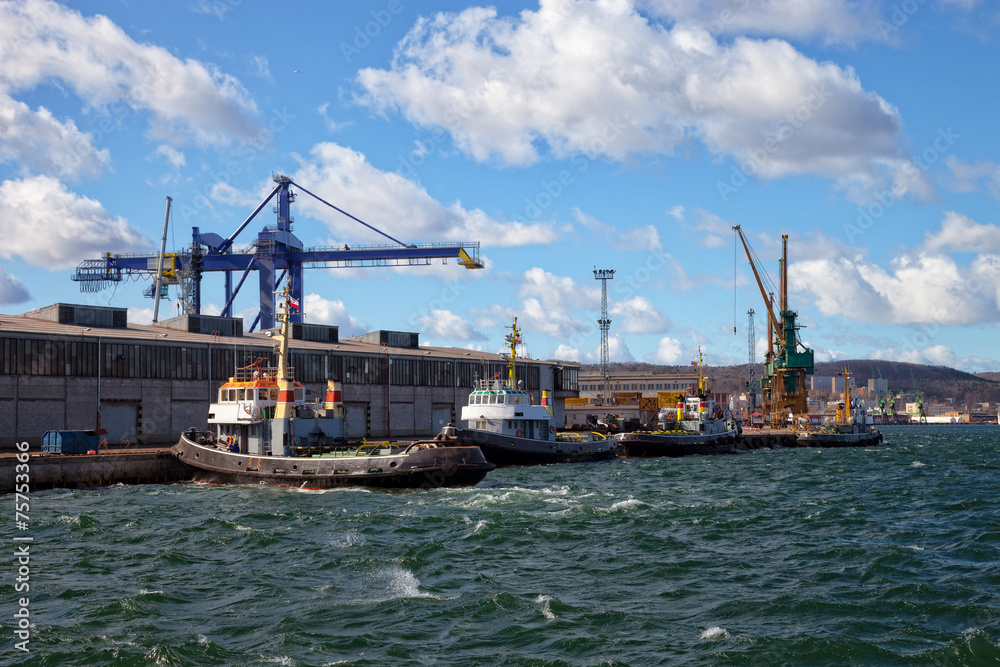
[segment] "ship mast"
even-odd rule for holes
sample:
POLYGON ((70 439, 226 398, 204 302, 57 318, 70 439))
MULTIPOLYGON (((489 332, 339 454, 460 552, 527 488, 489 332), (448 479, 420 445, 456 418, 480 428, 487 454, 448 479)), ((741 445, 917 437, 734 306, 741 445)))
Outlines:
POLYGON ((277 375, 278 397, 272 424, 272 455, 281 456, 288 456, 290 443, 293 439, 292 428, 292 416, 295 403, 292 373, 287 361, 288 357, 288 347, 291 294, 287 281, 280 295, 284 298, 284 308, 275 316, 281 324, 279 333, 273 335, 279 339, 277 375))
POLYGON ((517 318, 514 317, 511 333, 505 337, 505 341, 510 345, 510 351, 508 365, 508 381, 511 389, 517 389, 516 370, 515 362, 516 356, 516 345, 522 342, 520 337, 521 331, 517 324, 517 318))

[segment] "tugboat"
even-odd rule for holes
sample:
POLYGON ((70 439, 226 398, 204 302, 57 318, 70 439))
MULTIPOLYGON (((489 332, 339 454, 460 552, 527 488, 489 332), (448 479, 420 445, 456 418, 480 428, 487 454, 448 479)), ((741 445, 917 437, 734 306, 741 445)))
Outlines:
POLYGON ((702 356, 699 349, 697 365, 699 374, 698 385, 690 389, 691 394, 678 401, 676 408, 666 407, 660 409, 657 416, 657 430, 620 433, 615 435, 625 457, 676 457, 700 454, 719 454, 732 452, 740 430, 732 416, 717 408, 708 391, 707 378, 703 376, 702 356))
POLYGON ((542 393, 542 405, 533 405, 530 394, 516 378, 516 345, 521 343, 520 330, 514 317, 511 335, 504 337, 510 348, 507 380, 501 379, 500 373, 489 379, 477 380, 460 417, 469 427, 447 427, 442 436, 453 436, 459 443, 479 446, 488 461, 499 466, 526 465, 610 460, 617 457, 617 445, 614 440, 597 437, 583 438, 576 434, 557 434, 547 391, 542 393))
POLYGON ((844 389, 843 400, 838 404, 833 428, 808 429, 795 431, 797 447, 860 447, 877 445, 883 441, 882 433, 873 427, 858 421, 859 416, 863 418, 864 412, 852 410, 852 400, 850 388, 852 374, 845 365, 843 374, 844 380, 844 389))
POLYGON ((171 452, 193 471, 193 481, 224 484, 257 484, 312 489, 352 486, 399 488, 431 488, 475 485, 494 467, 476 446, 446 446, 446 442, 430 440, 398 445, 393 443, 349 445, 344 436, 344 416, 339 383, 328 380, 325 404, 307 404, 303 385, 294 381, 288 357, 290 295, 287 285, 282 293, 285 300, 283 312, 277 314, 282 328, 273 336, 279 340, 278 367, 265 367, 261 360, 238 370, 219 390, 217 401, 211 404, 208 421, 216 430, 200 432, 193 428, 183 433, 171 452))

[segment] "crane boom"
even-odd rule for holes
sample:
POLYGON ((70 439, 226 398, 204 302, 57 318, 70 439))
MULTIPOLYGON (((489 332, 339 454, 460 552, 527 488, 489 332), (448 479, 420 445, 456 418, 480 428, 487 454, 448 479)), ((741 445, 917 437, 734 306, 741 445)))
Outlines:
MULTIPOLYGON (((162 285, 180 285, 184 314, 199 314, 201 309, 200 283, 203 272, 225 272, 224 316, 231 316, 234 299, 251 271, 259 273, 260 306, 257 321, 263 329, 274 326, 276 285, 287 275, 291 298, 300 302, 303 295, 303 267, 411 266, 428 264, 434 259, 454 259, 467 269, 482 269, 483 265, 479 258, 479 242, 463 242, 406 244, 315 195, 285 176, 275 175, 276 185, 268 195, 228 238, 209 232, 201 233, 198 227, 192 227, 192 243, 185 252, 131 255, 104 253, 100 259, 83 260, 71 278, 80 283, 81 291, 96 292, 130 277, 153 277, 159 275, 162 285), (389 239, 393 244, 305 248, 291 230, 290 204, 296 196, 289 188, 293 185, 357 222, 389 239), (242 249, 235 249, 235 239, 273 197, 277 197, 277 225, 264 227, 254 242, 242 249), (238 284, 233 288, 234 272, 240 272, 238 284)), ((291 315, 293 321, 301 321, 301 312, 291 315)))

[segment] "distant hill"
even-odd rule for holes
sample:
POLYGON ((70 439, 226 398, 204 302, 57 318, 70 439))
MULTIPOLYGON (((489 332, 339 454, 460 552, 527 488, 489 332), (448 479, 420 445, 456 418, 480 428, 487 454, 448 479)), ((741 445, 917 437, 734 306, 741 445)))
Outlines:
MULTIPOLYGON (((816 363, 815 374, 822 376, 833 376, 842 371, 846 364, 853 373, 858 386, 866 386, 869 378, 882 376, 888 380, 889 388, 894 394, 902 392, 913 393, 914 383, 929 402, 940 402, 950 398, 957 403, 971 404, 983 402, 1000 403, 1000 372, 972 374, 943 366, 933 366, 892 361, 870 360, 866 359, 816 363)), ((706 366, 706 375, 710 378, 713 391, 733 393, 744 391, 747 374, 747 365, 737 366, 706 366)), ((689 373, 695 371, 691 365, 661 365, 646 363, 628 363, 614 362, 609 365, 613 372, 664 373, 689 373)), ((581 371, 594 372, 601 370, 599 364, 583 364, 581 371)), ((759 379, 763 373, 763 364, 758 364, 755 376, 759 379)))

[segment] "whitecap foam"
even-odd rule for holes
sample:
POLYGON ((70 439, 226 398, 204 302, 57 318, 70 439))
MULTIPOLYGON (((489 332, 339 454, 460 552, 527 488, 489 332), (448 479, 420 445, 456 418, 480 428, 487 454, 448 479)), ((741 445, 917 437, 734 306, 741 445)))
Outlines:
POLYGON ((155 595, 165 593, 161 590, 154 590, 140 589, 137 595, 155 595))
POLYGON ((624 511, 630 510, 630 509, 644 505, 645 503, 633 498, 627 498, 629 499, 619 501, 612 504, 610 508, 605 509, 601 508, 601 511, 609 512, 624 511))
POLYGON ((925 464, 919 461, 914 461, 910 466, 916 468, 923 467, 927 464, 925 464))
POLYGON ((731 636, 726 629, 716 626, 714 626, 702 631, 699 636, 699 639, 704 640, 714 640, 727 638, 731 636))
POLYGON ((556 618, 555 614, 551 610, 551 603, 552 597, 548 595, 540 595, 535 599, 536 604, 540 605, 540 611, 546 619, 552 620, 556 618))
POLYGON ((374 587, 382 590, 374 590, 372 598, 377 601, 384 601, 393 599, 414 598, 423 598, 440 599, 440 597, 420 590, 420 582, 410 570, 398 565, 388 565, 374 572, 367 577, 374 587))
POLYGON ((474 536, 479 534, 488 523, 488 520, 479 520, 475 525, 470 533, 466 534, 463 539, 474 536))

